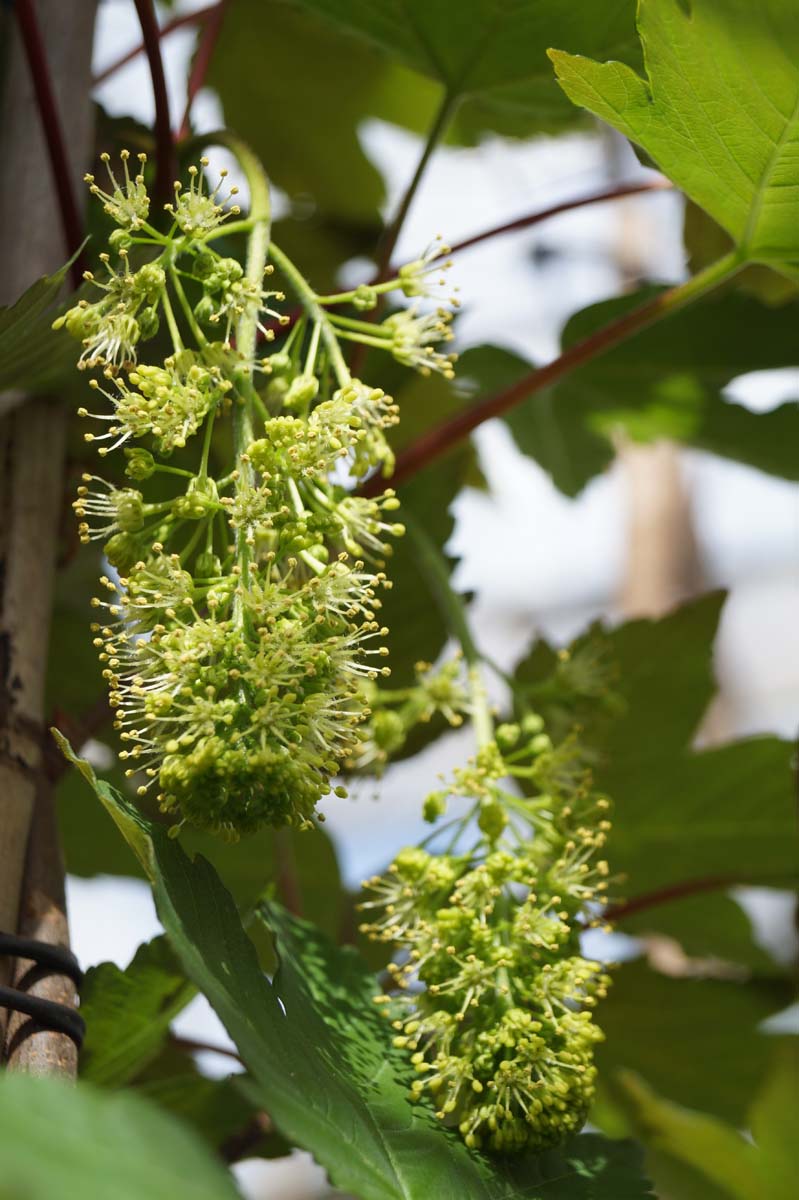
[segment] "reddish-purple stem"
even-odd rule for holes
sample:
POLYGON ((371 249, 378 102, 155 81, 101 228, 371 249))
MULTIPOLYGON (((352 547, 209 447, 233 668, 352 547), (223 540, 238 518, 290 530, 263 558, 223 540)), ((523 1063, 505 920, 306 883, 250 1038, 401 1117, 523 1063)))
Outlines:
MULTIPOLYGON (((220 3, 213 3, 204 8, 178 16, 165 23, 159 30, 159 38, 163 38, 170 33, 188 25, 201 24, 214 14, 220 3)), ((141 42, 132 48, 119 58, 110 64, 93 78, 93 85, 97 86, 101 84, 145 50, 145 43, 141 42)))
POLYGON ((190 114, 192 105, 197 94, 204 85, 222 25, 228 0, 222 0, 209 12, 199 41, 187 84, 187 100, 185 109, 176 140, 181 141, 188 136, 190 129, 190 114))
MULTIPOLYGON (((83 240, 83 226, 73 185, 63 132, 55 100, 50 73, 40 29, 32 0, 17 0, 16 12, 20 34, 34 86, 35 96, 47 148, 54 185, 57 195, 67 254, 76 254, 83 240)), ((71 278, 75 288, 80 285, 86 265, 82 252, 71 265, 71 278)))
POLYGON ((563 213, 598 203, 655 191, 671 190, 673 186, 668 180, 661 179, 644 182, 623 184, 601 190, 573 200, 567 200, 507 223, 483 231, 450 246, 450 253, 459 252, 494 237, 528 228, 563 213))
POLYGON ((616 905, 611 906, 604 911, 603 918, 608 921, 616 923, 635 914, 666 903, 687 897, 734 886, 745 882, 740 876, 720 875, 684 881, 633 897, 616 905))
POLYGON ((155 109, 156 171, 154 193, 162 204, 170 199, 175 172, 174 145, 171 128, 168 99, 160 46, 160 33, 152 0, 134 0, 139 20, 151 75, 155 109))
MULTIPOLYGON (((568 348, 563 354, 550 363, 527 374, 507 388, 458 412, 451 418, 428 431, 398 454, 391 482, 393 486, 402 482, 451 449, 485 421, 502 415, 519 403, 554 383, 577 367, 616 346, 633 333, 655 321, 661 313, 668 310, 674 289, 669 289, 568 348)), ((372 496, 381 493, 385 485, 382 477, 374 476, 362 486, 361 495, 372 496)))

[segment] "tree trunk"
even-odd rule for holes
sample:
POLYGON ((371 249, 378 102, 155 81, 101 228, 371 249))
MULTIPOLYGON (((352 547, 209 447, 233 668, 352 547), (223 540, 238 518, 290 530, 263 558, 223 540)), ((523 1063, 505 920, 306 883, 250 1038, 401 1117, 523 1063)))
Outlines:
MULTIPOLYGON (((4 502, 0 559, 0 928, 12 932, 18 929, 21 887, 44 746, 44 693, 58 524, 63 505, 63 464, 66 412, 58 397, 27 399, 16 393, 0 397, 0 450, 0 498, 4 502)), ((11 8, 5 15, 3 92, 0 107, 0 143, 4 147, 0 185, 0 243, 4 270, 0 274, 0 304, 13 303, 37 278, 60 267, 66 256, 55 190, 29 68, 11 8)), ((60 0, 39 0, 35 7, 76 188, 87 165, 91 131, 90 66, 96 0, 68 4, 60 0)), ((43 874, 29 861, 38 897, 33 907, 38 911, 53 904, 63 912, 63 875, 46 885, 52 896, 43 901, 43 874)), ((64 945, 68 939, 66 919, 31 922, 29 910, 25 926, 64 945)), ((74 1074, 74 1057, 63 1047, 53 1058, 74 1074)), ((0 959, 0 979, 8 980, 12 965, 0 959)), ((38 828, 32 851, 48 841, 38 828)), ((16 1065, 25 1067, 27 1053, 18 1052, 16 1065)))

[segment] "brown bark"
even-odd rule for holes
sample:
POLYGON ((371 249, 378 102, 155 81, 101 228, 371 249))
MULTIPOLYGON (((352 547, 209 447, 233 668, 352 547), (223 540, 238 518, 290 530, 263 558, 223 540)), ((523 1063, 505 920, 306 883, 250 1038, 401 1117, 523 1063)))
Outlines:
MULTIPOLYGON (((27 400, 18 392, 0 396, 0 413, 5 413, 0 431, 0 497, 3 501, 0 571, 0 927, 10 932, 17 929, 22 878, 42 758, 45 678, 57 531, 62 503, 62 480, 66 409, 56 397, 27 400)), ((1 304, 13 303, 37 278, 58 268, 66 257, 52 176, 35 99, 34 88, 12 10, 5 15, 4 86, 0 111, 0 143, 3 147, 0 199, 1 304)), ((60 0, 39 0, 35 7, 77 188, 85 168, 90 136, 90 59, 96 0, 67 4, 60 0)), ((54 921, 35 918, 42 931, 52 937, 54 921)), ((12 965, 0 959, 0 978, 7 982, 12 965)), ((45 830, 38 831, 33 851, 48 836, 45 830)), ((55 940, 66 941, 65 918, 55 940)), ((0 1036, 5 1014, 0 1011, 0 1036)))

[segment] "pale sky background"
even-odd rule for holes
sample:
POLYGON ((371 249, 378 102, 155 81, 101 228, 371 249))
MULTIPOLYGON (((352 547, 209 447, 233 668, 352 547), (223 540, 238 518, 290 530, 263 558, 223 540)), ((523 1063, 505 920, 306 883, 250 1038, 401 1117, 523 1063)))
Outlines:
MULTIPOLYGON (((490 492, 467 492, 458 499, 452 551, 460 557, 456 583, 477 593, 471 612, 479 644, 504 666, 521 656, 534 630, 566 641, 597 616, 619 617, 616 605, 625 561, 627 511, 624 476, 616 466, 591 483, 575 501, 559 494, 539 466, 518 454, 505 427, 495 422, 480 430, 477 441, 490 492)), ((717 650, 731 737, 766 731, 794 737, 799 720, 799 640, 795 635, 799 585, 799 486, 693 450, 681 459, 693 503, 696 531, 708 584, 730 588, 717 650)), ((681 201, 676 195, 663 194, 569 213, 528 232, 497 239, 459 255, 452 276, 460 287, 464 311, 458 322, 458 348, 492 341, 540 361, 555 356, 560 328, 571 313, 615 293, 619 287, 615 255, 625 211, 651 223, 650 278, 674 283, 685 277, 680 229, 681 201), (534 269, 531 254, 540 248, 554 252, 534 269)), ((600 140, 582 135, 521 144, 492 139, 476 150, 441 149, 435 154, 406 226, 395 256, 413 258, 437 231, 450 241, 606 184, 608 178, 600 140)), ((467 729, 444 739, 413 761, 390 769, 384 781, 355 788, 356 800, 331 801, 325 812, 350 884, 381 865, 400 845, 424 835, 418 809, 437 772, 455 765, 472 751, 467 729)), ((68 881, 73 944, 84 967, 107 958, 126 965, 139 942, 160 931, 145 884, 100 878, 68 881)), ((365 150, 386 177, 390 213, 414 168, 421 148, 415 135, 371 120, 359 131, 365 150)), ((290 1164, 246 1164, 238 1170, 249 1195, 298 1200, 326 1194, 321 1174, 300 1155, 290 1164)), ((97 90, 97 99, 113 114, 132 113, 146 123, 153 118, 150 80, 143 55, 97 90)), ((95 61, 97 71, 139 40, 131 0, 106 0, 100 6, 95 61)), ((728 394, 759 411, 799 394, 799 371, 775 371, 736 380, 728 394)), ((192 31, 178 31, 162 42, 174 125, 182 114, 192 31)), ((219 1044, 228 1039, 204 1000, 197 1000, 177 1022, 180 1031, 219 1044)), ((785 941, 785 909, 760 899, 752 910, 763 933, 785 941)), ((201 92, 194 112, 199 129, 211 130, 224 122, 216 96, 201 92)), ((628 150, 624 178, 644 173, 628 150)), ((369 275, 351 263, 346 276, 356 281, 369 275)), ((229 1070, 215 1055, 207 1069, 229 1070)), ((178 12, 201 7, 199 3, 178 3, 178 12)))

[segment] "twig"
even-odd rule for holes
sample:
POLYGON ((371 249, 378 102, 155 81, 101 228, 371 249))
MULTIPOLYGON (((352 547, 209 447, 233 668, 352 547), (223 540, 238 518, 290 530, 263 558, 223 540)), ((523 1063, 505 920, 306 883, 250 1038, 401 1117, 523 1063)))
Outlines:
MULTIPOLYGON (((200 9, 174 17, 159 29, 159 38, 163 38, 174 31, 189 25, 204 23, 215 11, 219 7, 219 3, 214 3, 200 9)), ((145 43, 141 42, 110 64, 94 77, 92 82, 95 87, 101 84, 134 59, 141 53, 145 51, 145 43)))
MULTIPOLYGON (((54 187, 56 191, 67 256, 73 255, 79 248, 83 240, 83 225, 74 191, 63 131, 55 100, 47 58, 35 9, 32 0, 18 0, 15 8, 21 38, 34 86, 36 100, 48 153, 54 187)), ((71 279, 76 288, 80 285, 86 265, 85 257, 81 252, 71 266, 71 279)))
POLYGON ((181 141, 190 134, 190 113, 195 97, 204 84, 223 23, 228 0, 221 0, 208 12, 199 41, 187 84, 187 99, 184 114, 177 135, 177 140, 181 141))
POLYGON ((663 179, 658 180, 618 185, 604 189, 536 211, 526 216, 483 231, 454 244, 450 248, 450 253, 457 253, 494 237, 528 228, 554 217, 586 206, 636 195, 674 189, 670 181, 663 179))
MULTIPOLYGON (((389 277, 389 264, 397 242, 429 161, 454 112, 459 98, 447 90, 444 94, 429 131, 416 169, 400 201, 394 216, 386 228, 377 248, 377 266, 374 282, 380 282, 389 277)), ((359 375, 366 352, 366 344, 358 343, 354 347, 350 363, 352 374, 359 375)), ((384 306, 384 296, 379 296, 377 305, 366 316, 367 321, 377 321, 384 306)))
POLYGON ((607 908, 603 914, 603 919, 614 923, 618 923, 633 915, 678 899, 734 886, 746 882, 740 875, 719 875, 684 881, 642 894, 607 908))
POLYGON ((447 91, 444 95, 431 126, 421 155, 414 174, 382 239, 378 252, 377 282, 389 277, 387 271, 396 244, 428 163, 449 122, 457 103, 458 97, 447 91))
POLYGON ((174 1047, 192 1053, 215 1053, 233 1059, 243 1065, 244 1061, 236 1051, 227 1047, 206 1043, 202 1041, 184 1037, 170 1033, 169 1040, 174 1047))
POLYGON ((234 1164, 249 1156, 267 1135, 273 1132, 273 1125, 268 1115, 263 1112, 256 1112, 243 1129, 229 1136, 222 1144, 219 1149, 219 1153, 224 1161, 229 1164, 234 1164))
MULTIPOLYGON (((456 413, 453 417, 425 433, 397 456, 392 483, 399 484, 452 448, 487 420, 501 416, 521 402, 551 385, 577 368, 620 344, 636 332, 684 306, 727 280, 741 268, 742 262, 732 253, 682 284, 664 291, 649 301, 571 346, 559 357, 545 366, 534 370, 509 387, 456 413)), ((383 481, 374 476, 361 488, 361 494, 372 497, 383 490, 383 481)))
POLYGON ((160 47, 160 35, 154 8, 153 0, 134 0, 141 28, 152 81, 155 112, 156 168, 155 193, 162 204, 168 202, 171 194, 171 183, 175 176, 174 146, 171 128, 168 99, 160 47))

